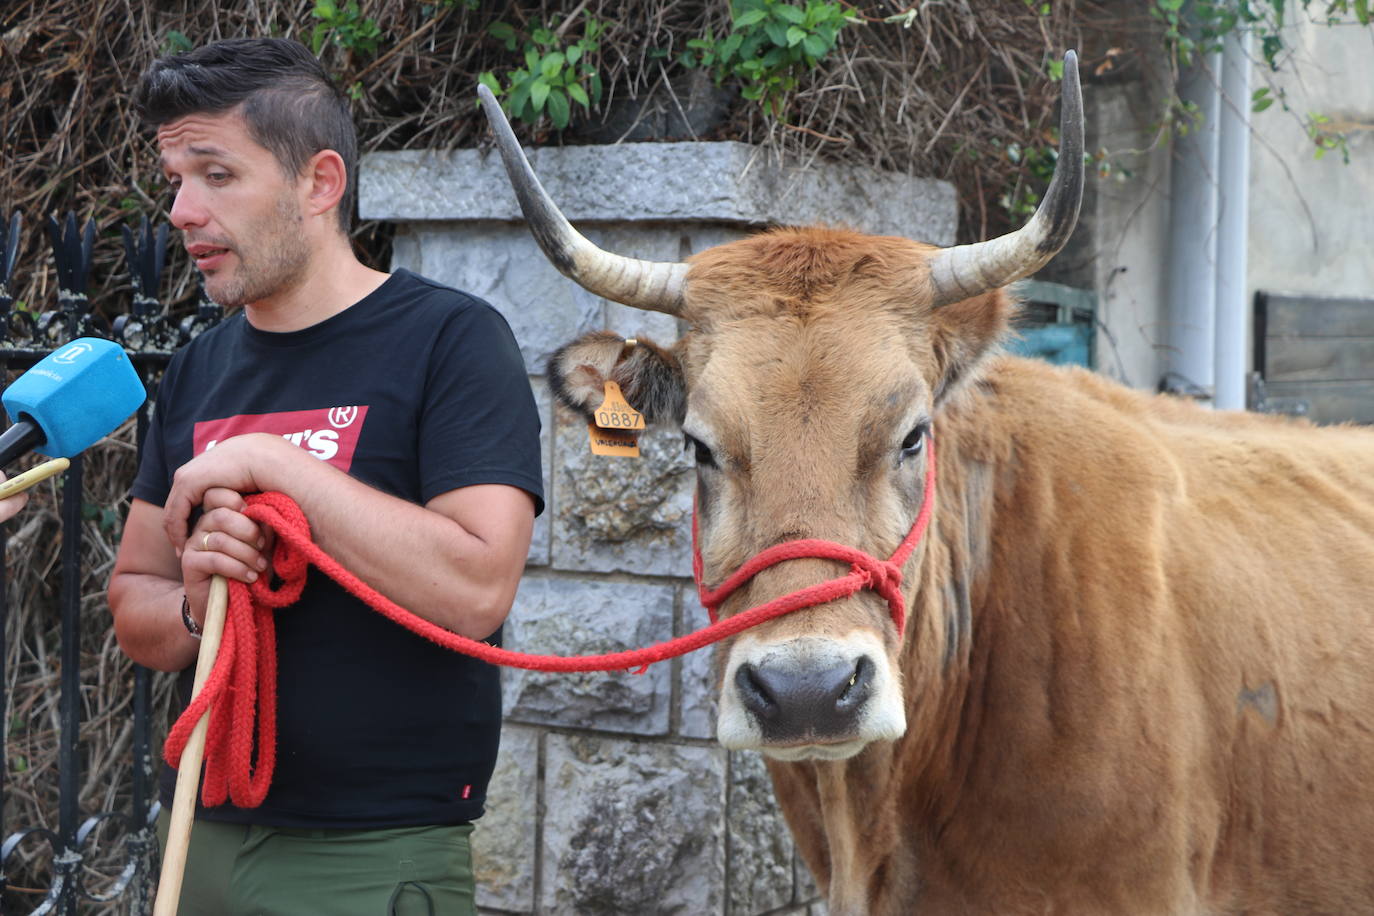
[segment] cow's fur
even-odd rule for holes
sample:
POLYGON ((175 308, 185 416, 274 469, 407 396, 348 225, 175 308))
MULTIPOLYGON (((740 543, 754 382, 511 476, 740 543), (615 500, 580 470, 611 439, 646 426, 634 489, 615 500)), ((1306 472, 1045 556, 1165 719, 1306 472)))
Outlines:
MULTIPOLYGON (((749 714, 728 707, 738 660, 788 652, 805 661, 813 643, 865 644, 888 666, 906 724, 896 739, 763 748, 783 812, 835 915, 930 913, 1346 913, 1374 911, 1374 431, 1218 412, 1125 389, 1095 374, 997 355, 1012 307, 1001 292, 931 312, 925 279, 926 245, 828 230, 777 231, 701 253, 688 273, 687 334, 672 352, 595 335, 561 350, 550 370, 565 402, 588 411, 611 375, 641 409, 677 421, 710 452, 699 471, 706 577, 713 585, 762 547, 797 537, 824 537, 887 556, 907 529, 920 502, 926 450, 899 461, 901 440, 922 422, 932 422, 938 476, 931 532, 906 568, 911 623, 899 643, 883 602, 871 593, 781 617, 723 648, 722 740, 750 743, 749 714)), ((725 605, 727 614, 845 571, 829 561, 799 560, 764 572, 725 605)))

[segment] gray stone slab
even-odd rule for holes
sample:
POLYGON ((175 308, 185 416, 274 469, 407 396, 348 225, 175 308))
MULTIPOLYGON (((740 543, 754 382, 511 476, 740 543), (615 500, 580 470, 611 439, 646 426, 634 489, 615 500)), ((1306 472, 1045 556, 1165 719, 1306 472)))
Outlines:
POLYGON ((490 223, 412 224, 398 231, 393 249, 393 268, 405 267, 439 282, 465 291, 488 301, 505 316, 519 345, 530 375, 544 375, 548 358, 557 347, 583 333, 605 327, 605 301, 586 292, 557 272, 548 262, 523 224, 490 223))
MULTIPOLYGON (((554 200, 572 222, 711 221, 753 225, 822 223, 847 226, 878 234, 900 235, 944 245, 954 242, 957 215, 954 188, 945 181, 910 177, 863 167, 830 165, 800 168, 775 163, 763 150, 740 143, 685 142, 537 148, 528 151, 534 170, 554 200)), ((359 186, 360 218, 402 221, 517 220, 523 219, 498 155, 471 149, 447 151, 405 151, 370 153, 362 158, 359 186)))
POLYGON ((730 913, 757 914, 777 909, 794 901, 794 843, 776 803, 771 782, 761 755, 754 752, 737 752, 730 755, 729 808, 727 822, 729 855, 731 864, 728 893, 730 913))
POLYGON ((541 912, 551 914, 655 914, 659 916, 696 916, 724 911, 725 856, 724 843, 725 751, 714 748, 648 744, 586 736, 549 735, 547 742, 541 912))
POLYGON ((477 881, 477 902, 479 906, 531 913, 534 908, 534 878, 536 873, 539 731, 507 723, 503 728, 496 765, 488 790, 485 815, 477 822, 472 841, 474 871, 477 881))
POLYGON ((695 472, 690 456, 685 452, 681 431, 675 427, 652 427, 639 438, 641 458, 606 457, 592 454, 588 445, 586 420, 561 406, 555 408, 554 472, 553 567, 563 570, 630 573, 689 577, 691 573, 691 517, 695 472))
MULTIPOLYGON (((680 668, 680 706, 679 731, 684 736, 702 739, 714 739, 719 692, 716 659, 718 646, 708 646, 683 656, 680 668)), ((683 625, 685 632, 692 632, 709 624, 709 618, 704 608, 700 605, 695 587, 690 584, 682 589, 683 625)))
MULTIPOLYGON (((673 586, 636 583, 612 583, 528 575, 522 581, 505 630, 504 646, 518 651, 562 655, 597 655, 649 646, 672 638, 673 586)), ((671 665, 660 662, 643 674, 620 672, 550 673, 508 668, 502 674, 503 705, 508 720, 648 735, 668 734, 671 697, 671 665)))

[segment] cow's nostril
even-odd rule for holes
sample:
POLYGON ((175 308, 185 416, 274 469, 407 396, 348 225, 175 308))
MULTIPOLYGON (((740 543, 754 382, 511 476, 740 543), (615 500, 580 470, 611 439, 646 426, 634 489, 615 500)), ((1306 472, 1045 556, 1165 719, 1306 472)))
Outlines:
POLYGON ((874 674, 874 663, 866 656, 861 656, 857 661, 847 683, 836 700, 836 708, 842 712, 854 707, 861 705, 867 700, 871 691, 874 674))
POLYGON ((779 707, 767 679, 754 665, 746 663, 739 666, 735 678, 738 694, 744 706, 755 716, 765 721, 778 715, 779 707))

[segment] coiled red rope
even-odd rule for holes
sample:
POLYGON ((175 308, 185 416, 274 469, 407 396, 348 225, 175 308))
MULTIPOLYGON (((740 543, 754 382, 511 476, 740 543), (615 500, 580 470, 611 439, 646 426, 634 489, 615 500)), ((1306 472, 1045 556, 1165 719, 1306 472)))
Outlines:
POLYGON ((933 446, 929 452, 922 506, 910 530, 890 559, 882 561, 852 547, 817 539, 804 539, 777 544, 759 553, 712 591, 704 586, 695 512, 693 520, 693 571, 701 600, 713 622, 698 631, 644 648, 599 655, 569 657, 516 652, 458 635, 395 604, 352 574, 313 542, 305 515, 291 498, 277 491, 250 495, 245 514, 277 532, 271 567, 282 585, 274 590, 265 575, 250 585, 230 580, 224 634, 216 660, 202 688, 174 724, 164 746, 164 759, 176 768, 196 723, 209 710, 202 802, 211 807, 231 800, 236 807, 255 808, 266 798, 275 764, 276 686, 275 610, 299 599, 311 563, 385 617, 444 647, 496 665, 551 672, 646 670, 652 664, 691 652, 784 614, 842 598, 868 587, 885 598, 900 637, 905 625, 905 602, 901 592, 902 568, 928 527, 935 482, 933 446), (826 558, 851 563, 850 574, 804 588, 721 620, 716 613, 726 598, 764 568, 796 558, 826 558))

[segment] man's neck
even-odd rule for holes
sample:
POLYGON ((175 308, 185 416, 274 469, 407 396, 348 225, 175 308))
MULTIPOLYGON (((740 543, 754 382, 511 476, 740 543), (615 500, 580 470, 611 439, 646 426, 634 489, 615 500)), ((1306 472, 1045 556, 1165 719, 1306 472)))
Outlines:
POLYGON ((384 283, 389 274, 371 269, 358 261, 345 240, 341 245, 329 245, 318 250, 298 283, 271 296, 245 306, 246 318, 251 325, 259 330, 280 333, 300 330, 315 325, 347 309, 374 291, 384 283))

